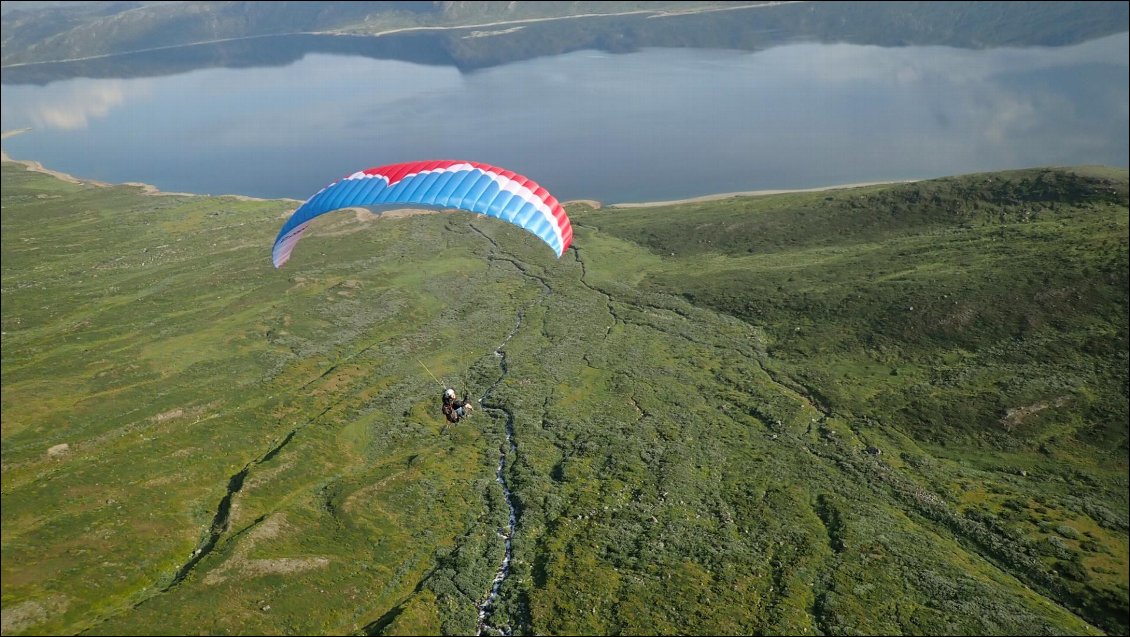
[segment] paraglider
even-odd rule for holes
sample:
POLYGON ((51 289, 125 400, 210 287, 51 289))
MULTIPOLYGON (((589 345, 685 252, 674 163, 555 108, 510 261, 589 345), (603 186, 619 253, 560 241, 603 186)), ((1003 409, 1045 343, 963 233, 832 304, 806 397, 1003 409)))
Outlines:
POLYGON ((533 180, 508 170, 477 162, 441 160, 401 163, 365 169, 354 173, 323 188, 298 207, 279 232, 272 249, 272 262, 277 269, 288 261, 295 246, 314 218, 332 211, 349 207, 388 207, 408 204, 436 208, 449 208, 484 214, 516 225, 532 233, 552 248, 559 259, 572 241, 571 223, 560 203, 533 180))
POLYGON ((472 402, 469 397, 465 396, 461 399, 457 398, 454 389, 447 388, 443 394, 441 411, 450 423, 455 424, 468 415, 474 410, 472 402))

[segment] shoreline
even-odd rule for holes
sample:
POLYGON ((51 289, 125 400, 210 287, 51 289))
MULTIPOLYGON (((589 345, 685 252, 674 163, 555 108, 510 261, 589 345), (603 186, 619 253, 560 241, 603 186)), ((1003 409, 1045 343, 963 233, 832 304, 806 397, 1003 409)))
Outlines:
POLYGON ((467 37, 488 37, 525 28, 527 24, 562 20, 651 14, 646 19, 739 10, 774 8, 782 5, 797 4, 808 0, 777 0, 755 4, 715 7, 710 6, 675 9, 641 9, 610 13, 596 13, 501 20, 486 23, 457 25, 421 25, 389 28, 372 32, 335 29, 324 31, 301 31, 286 33, 272 33, 254 34, 154 47, 72 58, 14 63, 0 66, 2 69, 49 64, 62 64, 110 58, 118 56, 254 39, 303 35, 375 38, 400 33, 435 31, 457 31, 513 25, 517 25, 504 30, 484 32, 472 32, 467 37))
POLYGON ((872 186, 914 183, 921 180, 909 179, 911 180, 895 180, 851 183, 799 189, 768 189, 711 194, 688 198, 673 200, 645 202, 632 202, 608 204, 604 207, 611 208, 637 208, 656 207, 713 201, 730 198, 762 196, 842 190, 860 188, 872 186))
MULTIPOLYGON (((232 198, 243 201, 282 201, 302 203, 301 201, 285 197, 273 199, 262 198, 238 194, 218 194, 220 195, 180 192, 165 192, 155 186, 141 182, 124 182, 116 184, 90 179, 79 178, 70 174, 48 168, 38 161, 33 160, 15 159, 8 155, 6 150, 0 147, 0 161, 21 165, 30 171, 47 174, 69 183, 91 185, 97 187, 128 186, 140 188, 143 194, 153 196, 174 196, 232 198)), ((0 139, 6 139, 13 136, 31 131, 31 127, 2 131, 0 139)))
MULTIPOLYGON (((713 201, 731 198, 763 196, 852 189, 871 186, 913 183, 921 180, 893 180, 839 184, 812 188, 794 189, 767 189, 711 194, 681 199, 645 202, 629 202, 609 204, 593 199, 578 199, 562 201, 560 205, 583 204, 595 210, 603 209, 660 207, 713 201)), ((237 194, 209 194, 162 191, 153 185, 137 182, 124 182, 120 184, 113 184, 90 179, 81 179, 67 173, 50 169, 37 161, 11 158, 4 149, 0 147, 0 161, 19 164, 32 171, 44 173, 70 183, 91 185, 99 187, 110 187, 116 185, 139 187, 144 194, 154 196, 227 197, 245 201, 283 201, 301 204, 300 200, 283 197, 279 198, 263 198, 237 194)), ((29 128, 4 131, 0 134, 0 140, 33 130, 29 128)))

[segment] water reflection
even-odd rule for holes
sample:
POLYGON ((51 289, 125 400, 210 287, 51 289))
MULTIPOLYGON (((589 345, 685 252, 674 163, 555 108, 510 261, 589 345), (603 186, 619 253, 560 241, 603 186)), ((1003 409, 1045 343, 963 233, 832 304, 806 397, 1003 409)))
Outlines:
POLYGON ((4 108, 4 120, 17 119, 36 129, 51 129, 72 130, 88 128, 91 120, 106 117, 112 110, 124 104, 127 99, 127 89, 136 96, 146 93, 144 84, 132 83, 128 89, 123 81, 98 81, 83 80, 49 87, 31 96, 25 101, 11 107, 15 110, 9 114, 6 101, 4 108))
POLYGON ((802 188, 841 183, 918 178, 1044 165, 1102 164, 1128 166, 1128 35, 1124 33, 1068 47, 976 50, 941 47, 888 48, 842 44, 794 44, 761 51, 654 49, 619 55, 582 51, 464 72, 452 66, 334 55, 310 55, 286 67, 200 70, 175 76, 129 80, 72 80, 44 86, 8 85, 3 92, 3 128, 35 127, 35 132, 4 140, 12 157, 37 159, 54 168, 102 181, 145 181, 166 190, 301 198, 341 175, 365 166, 427 158, 461 158, 520 168, 562 198, 594 198, 612 202, 665 199, 766 188, 802 188))
POLYGON ((20 51, 6 51, 3 84, 41 84, 78 77, 121 78, 168 75, 204 68, 241 68, 289 65, 310 54, 324 53, 455 67, 463 72, 589 49, 625 54, 648 48, 700 48, 756 51, 799 41, 886 46, 946 46, 977 49, 1000 46, 1063 46, 1125 31, 1129 12, 1127 3, 1043 3, 1038 10, 1021 3, 989 3, 982 7, 955 7, 949 3, 849 2, 832 3, 772 2, 759 5, 693 12, 640 11, 540 21, 522 21, 490 27, 409 30, 373 37, 334 35, 274 35, 252 32, 243 37, 198 44, 185 44, 175 35, 131 53, 91 57, 64 63, 29 63, 20 51))

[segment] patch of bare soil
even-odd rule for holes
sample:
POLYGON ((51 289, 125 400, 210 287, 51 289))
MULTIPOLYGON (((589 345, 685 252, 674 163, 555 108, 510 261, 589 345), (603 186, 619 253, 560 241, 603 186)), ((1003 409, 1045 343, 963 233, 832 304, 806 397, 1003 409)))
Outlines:
POLYGON ((221 583, 231 576, 241 576, 250 577, 269 574, 284 574, 324 567, 330 563, 328 558, 319 556, 261 559, 251 559, 247 556, 259 542, 275 538, 294 530, 286 521, 285 514, 275 513, 245 535, 229 559, 208 574, 203 583, 210 585, 221 583))
POLYGON ((1060 396, 1051 403, 1041 402, 1030 405, 1008 409, 1004 417, 1000 419, 1000 422, 1007 431, 1011 432, 1023 424, 1025 419, 1033 415, 1050 407, 1059 407, 1063 405, 1068 401, 1069 397, 1065 396, 1060 396))
POLYGON ((5 607, 0 615, 0 634, 5 635, 24 632, 36 625, 45 622, 53 616, 63 613, 69 605, 66 597, 56 594, 40 600, 29 600, 5 607))

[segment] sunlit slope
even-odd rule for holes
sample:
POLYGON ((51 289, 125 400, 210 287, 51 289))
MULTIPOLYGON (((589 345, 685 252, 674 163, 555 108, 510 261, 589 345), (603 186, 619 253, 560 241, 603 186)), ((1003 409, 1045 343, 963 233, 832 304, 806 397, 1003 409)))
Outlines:
POLYGON ((951 517, 938 519, 1003 567, 1113 632, 1127 631, 1127 329, 1127 172, 1093 168, 1074 170, 1032 170, 969 176, 904 185, 730 200, 668 208, 616 209, 574 215, 575 221, 648 247, 663 258, 634 277, 636 288, 671 293, 744 320, 762 330, 765 366, 777 380, 805 394, 879 453, 883 463, 929 484, 917 503, 944 502, 951 517))
MULTIPOLYGON (((1027 417, 1061 433, 1042 453, 1015 428, 986 442, 963 425, 942 439, 926 437, 906 413, 849 405, 810 375, 865 363, 846 338, 803 352, 782 348, 781 328, 793 310, 785 298, 759 298, 769 318, 743 316, 669 286, 672 281, 730 280, 737 270, 772 267, 729 254, 679 256, 650 250, 627 230, 628 212, 572 209, 577 247, 558 261, 533 237, 502 222, 461 213, 376 220, 345 211, 324 220, 282 271, 270 267, 269 246, 292 203, 145 195, 135 188, 73 185, 5 163, 2 194, 3 592, 4 634, 339 633, 474 633, 477 609, 502 558, 506 505, 494 476, 505 420, 503 411, 480 409, 468 424, 445 426, 435 405, 440 389, 421 366, 477 397, 501 378, 491 397, 513 414, 516 452, 508 454, 506 475, 519 513, 511 570, 491 625, 525 633, 987 633, 1032 634, 1124 632, 1127 562, 1125 433, 1098 427, 1112 441, 1101 448, 1056 419, 1119 393, 1097 383, 1027 417), (504 369, 494 350, 510 335, 504 369)), ((925 359, 853 374, 871 392, 925 394, 933 365, 925 359)), ((1105 218, 1125 251, 1125 201, 1105 218)), ((928 347, 892 336, 902 357, 928 347)))
POLYGON ((435 552, 465 534, 493 536, 484 507, 496 442, 490 419, 442 434, 433 406, 440 391, 414 358, 448 379, 490 353, 509 329, 517 305, 540 289, 483 259, 484 238, 444 232, 445 219, 404 220, 370 233, 348 213, 319 227, 328 237, 311 237, 286 271, 273 270, 268 251, 287 203, 141 195, 136 188, 78 187, 5 164, 3 195, 3 583, 5 632, 73 632, 94 627, 131 632, 277 632, 292 624, 296 631, 342 632, 376 619, 434 567, 435 552), (447 295, 460 287, 478 289, 492 304, 447 304, 447 295), (152 612, 169 600, 176 611, 152 612))

